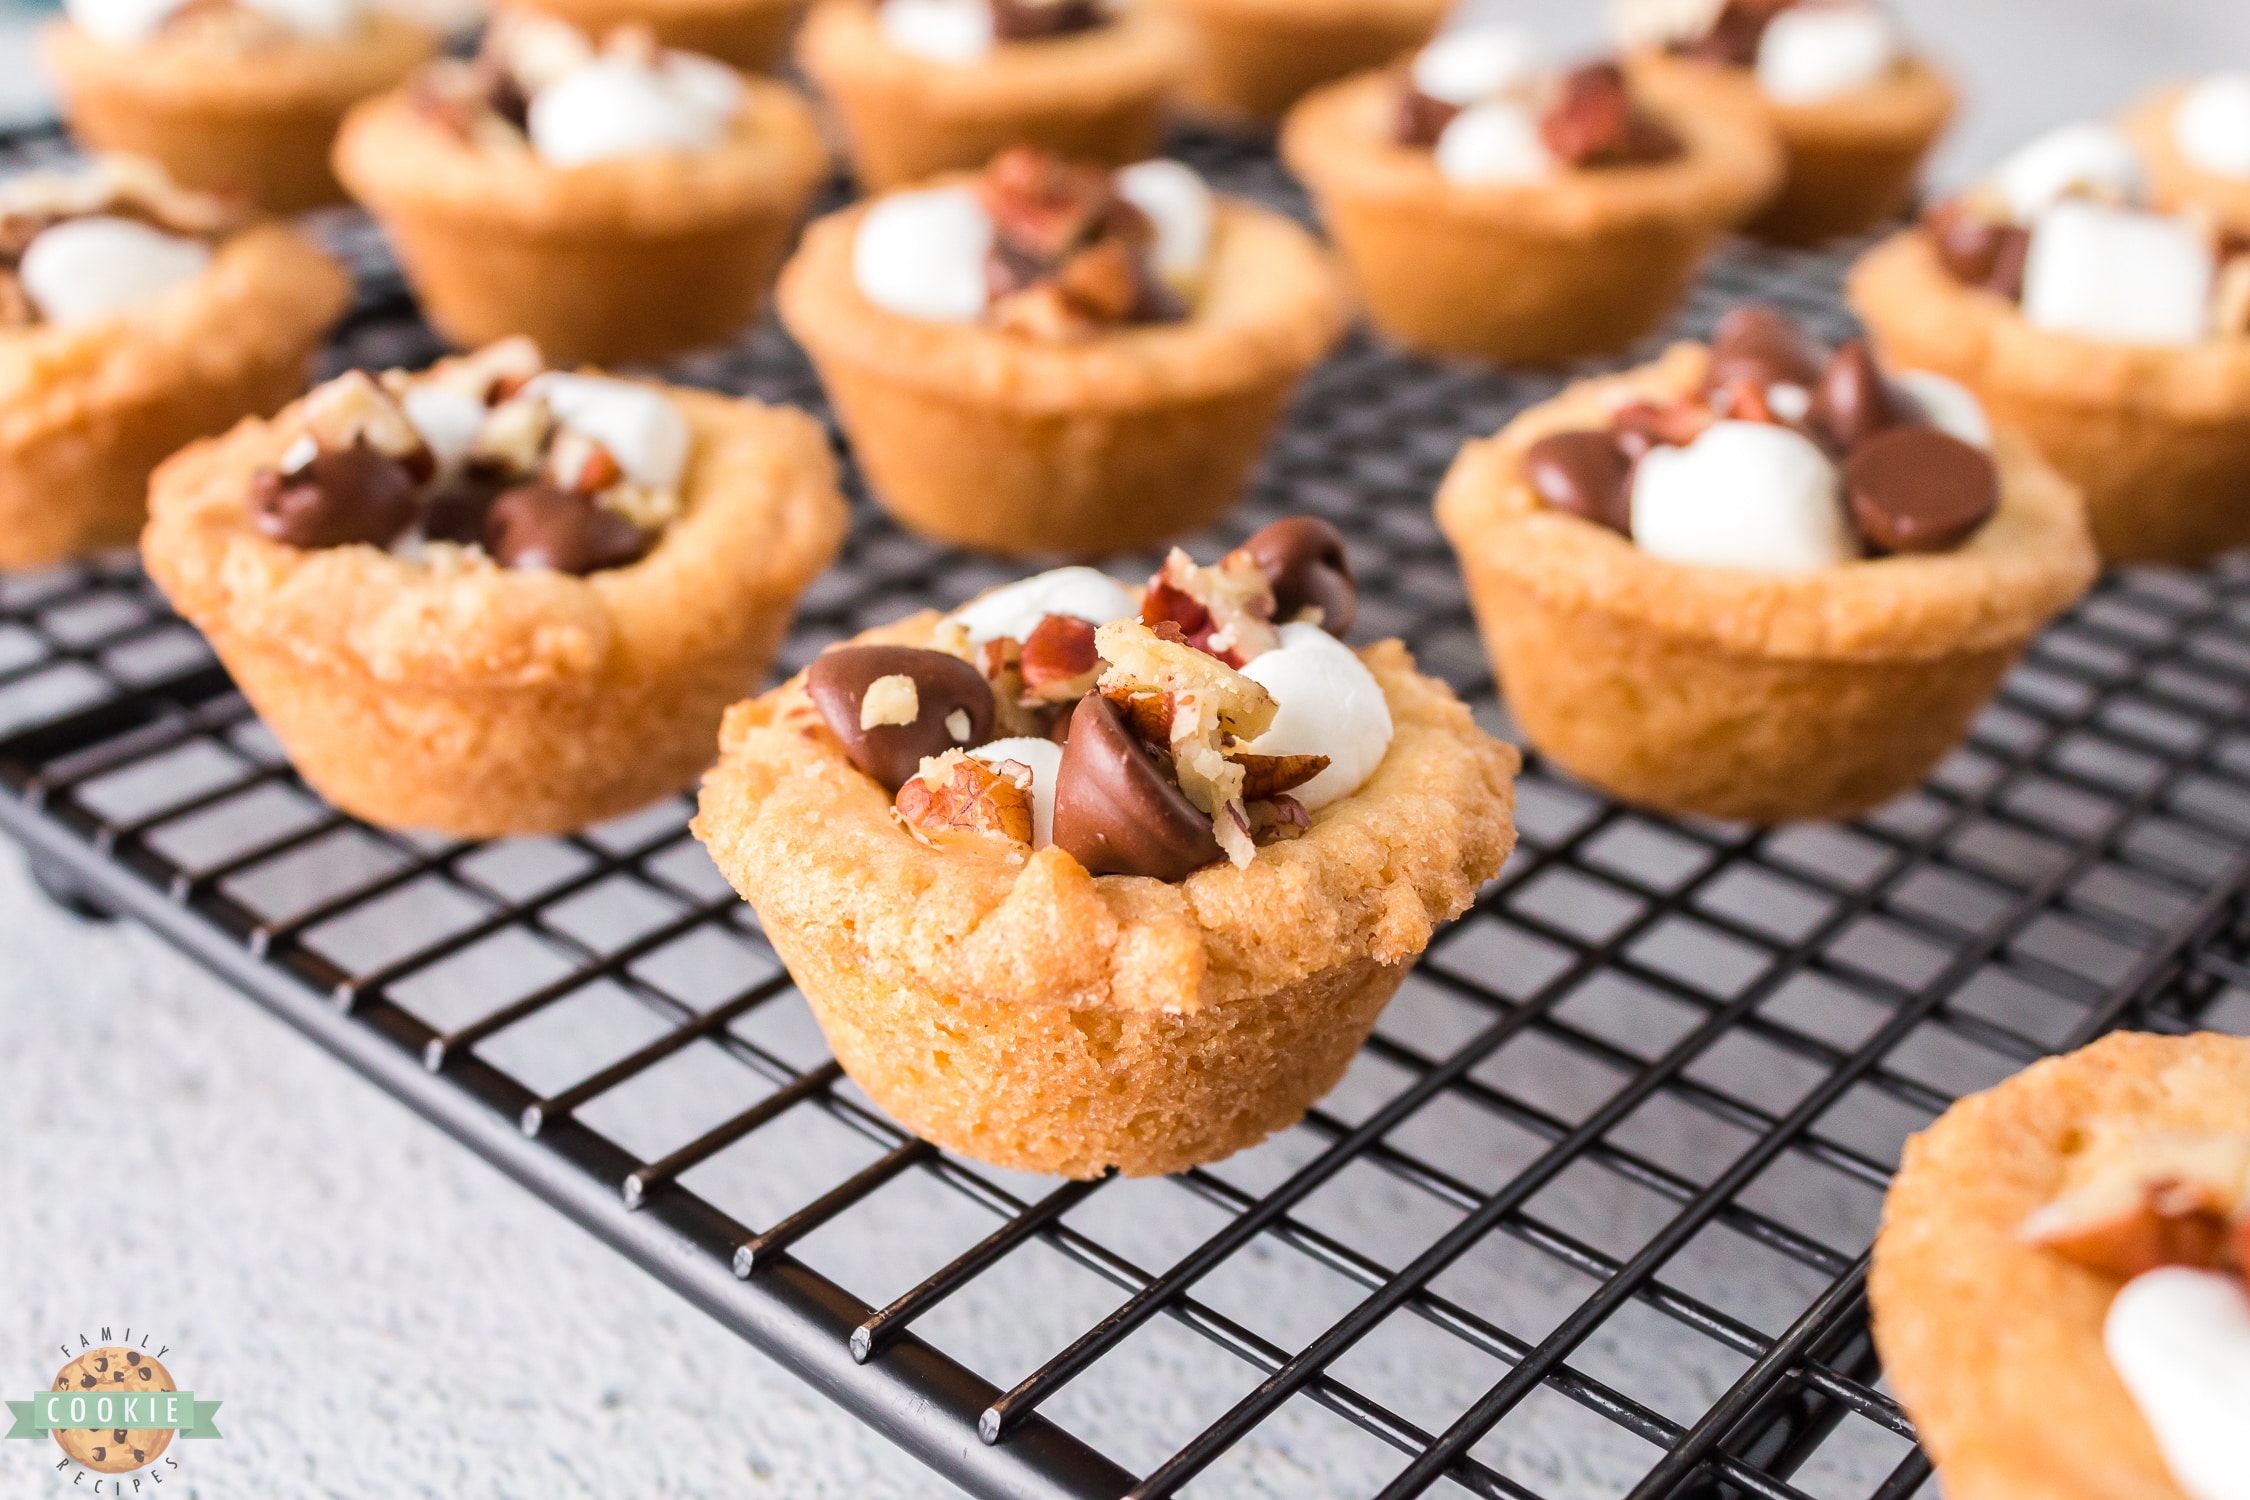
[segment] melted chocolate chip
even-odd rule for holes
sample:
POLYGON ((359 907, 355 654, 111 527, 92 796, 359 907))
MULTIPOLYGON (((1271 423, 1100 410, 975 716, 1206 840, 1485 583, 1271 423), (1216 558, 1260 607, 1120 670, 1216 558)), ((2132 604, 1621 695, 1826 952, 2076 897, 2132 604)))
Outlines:
POLYGON ((1705 390, 1717 391, 1736 381, 1748 381, 1762 390, 1778 382, 1796 385, 1810 393, 1820 378, 1828 359, 1827 351, 1780 311, 1768 306, 1753 304, 1737 308, 1720 321, 1712 341, 1712 357, 1705 390))
POLYGON ((1612 62, 1598 62, 1580 67, 1564 77, 1556 100, 1539 121, 1542 141, 1553 156, 1578 168, 1654 163, 1676 157, 1683 148, 1680 139, 1666 126, 1635 106, 1622 69, 1612 62))
POLYGON ((1427 149, 1434 147, 1445 130, 1462 111, 1462 107, 1426 95, 1408 81, 1401 84, 1393 136, 1400 145, 1427 149))
POLYGON ((429 540, 466 544, 483 542, 489 512, 500 494, 511 487, 511 481, 499 474, 484 474, 469 470, 448 481, 426 502, 422 530, 429 540))
POLYGON ((1963 201, 1955 200, 1939 205, 1924 220, 1942 264, 1958 281, 1991 290, 2011 301, 2020 300, 2030 241, 2029 232, 2018 226, 1988 218, 1963 201))
POLYGON ((411 525, 416 513, 416 483, 408 466, 360 445, 340 452, 318 452, 309 463, 287 476, 263 469, 252 478, 251 516, 254 527, 264 536, 298 548, 326 548, 359 543, 387 546, 411 525))
POLYGON ((1997 467, 1986 453, 1931 426, 1903 426, 1879 434, 1861 444, 1850 457, 1844 477, 1854 519, 1867 542, 1886 552, 1926 553, 1947 551, 1965 541, 1990 518, 1999 500, 1997 467))
POLYGON ((1347 635, 1356 617, 1356 584, 1342 533, 1329 522, 1310 516, 1294 516, 1274 523, 1256 532, 1241 548, 1258 565, 1275 593, 1275 621, 1286 623, 1296 619, 1309 607, 1321 609, 1323 629, 1340 638, 1347 635))
POLYGON ((1073 716, 1056 783, 1052 841, 1093 874, 1124 874, 1176 882, 1223 857, 1208 818, 1193 805, 1107 699, 1096 693, 1083 698, 1073 716))
POLYGON ((891 796, 918 772, 923 758, 972 747, 990 740, 995 712, 994 696, 985 677, 971 664, 946 653, 898 646, 857 646, 827 651, 806 670, 807 693, 855 766, 879 782, 891 796), (863 704, 872 683, 891 676, 905 676, 914 682, 916 715, 911 722, 862 728, 863 704), (967 738, 954 734, 962 721, 947 722, 957 713, 966 714, 967 738))
POLYGON ((1765 31, 1775 16, 1795 0, 1729 0, 1705 35, 1677 49, 1684 55, 1721 66, 1748 68, 1755 64, 1765 31))
POLYGON ((505 567, 544 568, 579 576, 632 563, 644 554, 651 539, 629 520, 598 505, 588 497, 543 484, 527 484, 508 489, 493 501, 484 523, 484 544, 495 560, 505 567))
POLYGON ((1629 536, 1631 462, 1613 433, 1594 431, 1554 433, 1534 443, 1525 455, 1525 473, 1536 494, 1549 506, 1629 536))
POLYGON ((1068 35, 1096 29, 1109 19, 1098 0, 990 0, 995 38, 1004 41, 1036 40, 1068 35))
POLYGON ((1841 347, 1831 359, 1815 393, 1812 420, 1818 431, 1827 435, 1836 451, 1847 453, 1878 432, 1924 420, 1924 413, 1911 395, 1891 383, 1881 371, 1863 340, 1852 340, 1841 347))

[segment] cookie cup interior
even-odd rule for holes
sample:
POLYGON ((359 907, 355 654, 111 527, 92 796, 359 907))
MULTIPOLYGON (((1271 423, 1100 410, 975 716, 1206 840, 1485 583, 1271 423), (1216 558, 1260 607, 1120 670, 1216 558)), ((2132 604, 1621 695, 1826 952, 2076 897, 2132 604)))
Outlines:
POLYGON ((1256 126, 1278 121, 1302 97, 1316 87, 1389 62, 1427 42, 1451 8, 1450 0, 1158 0, 1188 23, 1194 39, 1193 64, 1182 101, 1191 112, 1225 123, 1256 126))
POLYGON ((1857 815, 1916 785, 1957 742, 2035 632, 2089 586, 2098 568, 2076 493, 2017 435, 2003 430, 1995 443, 2003 495, 1996 516, 1956 552, 1859 561, 1808 575, 1780 575, 1679 564, 1647 556, 1622 535, 1543 505, 1524 476, 1524 452, 1550 432, 1601 428, 1626 394, 1665 400, 1694 391, 1709 363, 1706 349, 1684 344, 1646 368, 1581 384, 1462 450, 1439 492, 1436 516, 1458 555, 1510 710, 1536 748, 1579 777, 1624 799, 1670 812, 1766 824, 1857 815))
POLYGON ((1636 54, 1630 65, 1637 80, 1681 98, 1724 97, 1762 109, 1781 138, 1788 166, 1781 190, 1747 226, 1750 234, 1783 244, 1808 246, 1869 231, 1897 218, 1911 204, 1923 162, 1953 116, 1958 101, 1950 80, 1925 60, 1910 57, 1881 80, 1826 100, 1805 104, 1780 104, 1765 98, 1751 70, 1722 68, 1658 52, 1636 54))
MULTIPOLYGON (((1385 760, 1359 792, 1318 812, 1303 838, 1262 849, 1248 867, 1208 867, 1176 885, 1139 877, 1093 876, 1061 849, 1016 855, 930 848, 901 827, 881 786, 854 768, 796 680, 728 714, 720 762, 706 777, 695 829, 784 959, 848 1073, 894 1116, 935 1143, 1011 1169, 1089 1178, 1109 1168, 1151 1176, 1222 1158, 1290 1125, 1336 1081, 1437 925, 1464 912, 1512 849, 1514 751, 1483 734, 1445 686, 1418 674, 1402 645, 1388 641, 1360 653, 1383 688, 1397 731, 1385 760)), ((922 644, 937 619, 927 613, 860 639, 922 644)))
POLYGON ((435 34, 377 11, 349 36, 331 40, 300 38, 245 54, 174 39, 126 49, 101 44, 68 22, 53 22, 41 31, 40 50, 64 97, 64 112, 76 139, 88 147, 153 156, 182 185, 209 190, 246 192, 269 212, 295 212, 345 200, 330 164, 328 149, 350 106, 397 84, 439 48, 435 34))
POLYGON ((1945 270, 1926 231, 1912 230, 1883 241, 1858 262, 1847 281, 1847 295, 1892 367, 1936 370, 1975 390, 1996 422, 2023 430, 2051 463, 2083 490, 2095 538, 2109 560, 2196 564, 2250 539, 2250 337, 2217 338, 2187 349, 2099 343, 2032 325, 2003 297, 1964 285, 1945 270))
POLYGON ((768 79, 744 78, 744 104, 723 140, 708 150, 647 154, 558 169, 526 153, 503 156, 475 148, 417 108, 403 88, 365 103, 350 114, 335 144, 336 172, 382 224, 433 326, 457 346, 470 347, 512 334, 529 333, 557 364, 650 359, 723 341, 754 319, 828 160, 809 107, 794 90, 768 79))
POLYGON ((2250 179, 2211 172, 2185 157, 2173 133, 2173 116, 2188 91, 2186 85, 2172 85, 2151 92, 2121 118, 2120 126, 2136 146, 2147 171, 2155 205, 2169 212, 2203 210, 2234 230, 2250 234, 2250 179))
POLYGON ((1185 71, 1188 45, 1182 29, 1144 3, 1127 8, 1110 24, 1086 33, 1029 43, 999 45, 973 65, 950 65, 892 47, 881 33, 873 0, 818 0, 798 38, 797 57, 842 125, 860 184, 880 192, 946 171, 980 168, 1003 148, 1028 143, 1079 159, 1121 165, 1153 157, 1162 149, 1162 107, 1185 71))
POLYGON ((131 544, 142 529, 150 472, 179 447, 249 416, 273 413, 300 391, 324 333, 350 300, 347 276, 297 231, 266 223, 229 237, 201 276, 128 314, 77 326, 37 326, 0 335, 0 567, 35 567, 94 549, 131 544))
POLYGON ((2106 1356, 2102 1327, 2120 1281, 2024 1243, 2016 1233, 2025 1219, 2069 1189, 2074 1161, 2105 1128, 2184 1132, 2250 1129, 2250 1040, 2214 1034, 2174 1037, 2119 1033, 2067 1056, 2041 1061, 1989 1091, 1966 1097, 1906 1146, 1901 1170, 1890 1190, 1868 1280, 1874 1332, 1888 1381, 1906 1406, 1952 1500, 2188 1500, 2168 1472, 2150 1430, 2106 1356))
POLYGON ((864 204, 814 223, 780 279, 776 307, 786 327, 811 355, 876 498, 906 526, 945 540, 1010 555, 1095 555, 1129 550, 1201 527, 1233 504, 1300 378, 1341 337, 1349 308, 1341 278, 1326 251, 1288 219, 1239 200, 1221 199, 1206 282, 1192 316, 1183 322, 1111 330, 1080 343, 1051 343, 975 325, 922 322, 879 309, 861 295, 851 250, 864 204))
POLYGON ((716 59, 748 72, 769 72, 783 59, 802 6, 802 0, 539 0, 530 8, 568 21, 589 35, 600 38, 619 25, 647 25, 663 45, 716 59))
POLYGON ((1462 184, 1444 177, 1430 152, 1394 141, 1398 75, 1380 70, 1317 90, 1292 111, 1280 141, 1284 159, 1309 188, 1356 281, 1373 323, 1388 337, 1414 350, 1508 362, 1548 363, 1621 349, 1657 327, 1684 294, 1706 252, 1725 229, 1751 212, 1779 185, 1781 153, 1762 112, 1735 99, 1706 99, 1685 110, 1657 106, 1687 143, 1682 157, 1656 165, 1561 172, 1533 184, 1462 184))
POLYGON ((762 679, 800 592, 839 547, 847 517, 823 430, 800 412, 670 388, 695 437, 681 515, 639 563, 582 577, 498 567, 479 550, 441 549, 434 560, 411 560, 368 545, 301 551, 252 530, 247 499, 253 470, 275 463, 299 428, 296 408, 187 449, 157 472, 142 552, 148 571, 182 615, 198 627, 307 781, 339 808, 376 824, 476 837, 562 832, 623 813, 684 787, 709 763, 723 710, 762 679))

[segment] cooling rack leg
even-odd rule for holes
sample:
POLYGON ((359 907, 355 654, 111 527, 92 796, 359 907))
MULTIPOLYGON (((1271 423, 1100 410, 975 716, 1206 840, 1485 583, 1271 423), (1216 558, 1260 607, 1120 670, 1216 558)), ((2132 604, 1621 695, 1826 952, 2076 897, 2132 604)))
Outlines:
POLYGON ((43 893, 57 906, 84 921, 106 923, 116 921, 118 913, 86 887, 68 868, 53 860, 32 856, 27 860, 32 878, 43 893))

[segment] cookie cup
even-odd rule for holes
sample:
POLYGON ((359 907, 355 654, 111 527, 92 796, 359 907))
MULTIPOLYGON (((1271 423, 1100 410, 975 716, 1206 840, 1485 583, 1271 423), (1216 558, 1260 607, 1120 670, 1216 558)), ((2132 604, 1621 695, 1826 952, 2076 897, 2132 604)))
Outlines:
POLYGON ((340 123, 354 103, 393 87, 438 49, 434 33, 378 12, 367 17, 351 35, 334 39, 299 38, 248 53, 200 44, 193 38, 163 39, 135 48, 108 47, 67 22, 51 23, 40 34, 41 55, 65 98, 64 111, 75 139, 89 147, 153 156, 182 186, 246 194, 270 212, 295 212, 345 200, 345 194, 330 166, 329 151, 340 123))
POLYGON ((242 417, 274 412, 300 392, 324 333, 350 300, 345 273, 292 229, 268 223, 238 233, 221 245, 203 275, 130 314, 76 326, 39 326, 0 335, 0 568, 36 567, 88 551, 132 543, 142 527, 151 470, 193 439, 222 431, 242 417))
POLYGON ((2120 1281, 2023 1242, 2017 1231, 2026 1218, 2068 1190, 2074 1161, 2108 1129, 2189 1132, 2250 1129, 2250 1040, 2217 1034, 2171 1037, 2120 1033, 2069 1055, 2040 1062, 1991 1090, 1965 1098, 1906 1146, 1902 1168, 1889 1193, 1868 1282, 1875 1336, 1888 1382, 1907 1408, 1952 1500, 2187 1500, 2105 1351, 2102 1328, 2120 1281))
POLYGON ((335 144, 337 174, 384 227, 433 326, 453 344, 469 348, 510 334, 530 334, 558 365, 650 359, 724 341, 755 318, 809 198, 827 172, 827 155, 808 107, 792 89, 769 80, 744 78, 744 104, 723 140, 707 150, 644 155, 560 169, 526 153, 501 155, 475 148, 420 110, 402 89, 354 109, 335 144))
POLYGON ((157 472, 142 552, 148 571, 182 615, 198 627, 306 780, 334 805, 376 824, 472 837, 558 833, 627 812, 686 785, 709 763, 722 712, 763 677, 801 590, 834 556, 847 520, 823 431, 802 413, 673 388, 695 439, 680 516, 641 562, 585 577, 498 567, 478 549, 439 548, 417 561, 366 545, 300 551, 252 531, 247 500, 253 470, 276 463, 294 433, 293 412, 190 447, 157 472))
POLYGON ((1398 77, 1385 69, 1320 89, 1292 111, 1280 141, 1283 158, 1309 188, 1358 285, 1370 318, 1387 337, 1413 350, 1505 362, 1548 363, 1621 349, 1657 327, 1686 292, 1703 257, 1724 230, 1754 210, 1779 185, 1781 152, 1761 112, 1730 99, 1681 110, 1650 101, 1686 144, 1682 156, 1661 164, 1564 172, 1532 184, 1465 184, 1444 177, 1430 152, 1394 141, 1398 77))
POLYGON ((1294 222, 1241 201, 1221 199, 1204 289, 1186 322, 1112 330, 1081 343, 1048 343, 979 326, 916 321, 877 308, 859 292, 851 250, 864 205, 813 224, 781 278, 776 301, 781 320, 812 357, 876 499, 905 526, 944 540, 1009 555, 1096 555, 1129 550, 1200 527, 1234 502, 1300 378, 1341 337, 1348 312, 1347 294, 1327 253, 1294 222))
POLYGON ((1192 30, 1195 57, 1182 102, 1193 112, 1226 124, 1255 125, 1276 122, 1302 97, 1316 87, 1389 62, 1429 41, 1451 6, 1451 0, 1163 0, 1192 30))
POLYGON ((1780 191, 1746 227, 1751 234, 1780 244, 1806 246, 1868 232, 1899 217, 1911 205, 1922 163, 1951 119, 1958 99, 1948 78, 1924 60, 1908 59, 1881 81, 1812 104, 1783 104, 1765 98, 1750 70, 1730 70, 1658 52, 1643 52, 1629 63, 1635 80, 1683 99, 1722 99, 1763 112, 1782 141, 1788 167, 1780 191))
POLYGON ((2092 529, 2105 557, 2119 562, 2199 563, 2250 539, 2250 337, 2219 338, 2191 348, 2141 347, 2097 342, 2028 324, 2014 304, 1988 291, 1966 286, 1945 270, 1926 232, 1914 229, 1882 242, 1854 267, 1846 293, 1891 367, 1936 370, 1975 390, 1996 423, 2018 428, 2084 493, 2092 529))
POLYGON ((602 37, 618 26, 638 24, 649 27, 663 46, 713 58, 748 72, 771 72, 784 58, 803 0, 538 0, 528 8, 568 21, 589 37, 602 37))
POLYGON ((2236 232, 2250 233, 2250 179, 2210 172, 2188 158, 2181 150, 2173 133, 2172 118, 2189 89, 2183 84, 2158 89, 2136 104, 2118 123, 2137 148, 2148 175, 2153 200, 2158 208, 2172 212, 2203 211, 2236 232))
POLYGON ((1511 711, 1534 746, 1573 774, 1623 799, 1668 812, 1765 824, 1852 817, 1916 785, 1957 742, 2036 631, 2091 584, 2098 566, 2076 494, 2019 435, 2003 431, 1994 446, 2003 492, 1995 518, 1954 553, 1861 561, 1809 575, 1776 575, 1672 563, 1645 555, 1623 536, 1543 505, 1524 476, 1525 451, 1548 433, 1604 427, 1615 404, 1628 396, 1670 401, 1698 388, 1709 361, 1705 348, 1683 345, 1647 369, 1581 384, 1519 417, 1495 438, 1466 444, 1439 492, 1436 515, 1462 563, 1476 613, 1511 711))
MULTIPOLYGON (((1403 646, 1389 641, 1361 653, 1385 693, 1396 731, 1386 759, 1359 792, 1316 813, 1304 837, 1260 850, 1249 867, 1208 867, 1176 885, 1139 877, 1093 876, 1061 849, 1013 856, 923 845, 899 824, 881 787, 853 767, 796 680, 728 713, 719 765, 706 777, 694 830, 758 916, 850 1076, 893 1116, 935 1144, 1011 1169, 1091 1179, 1111 1167, 1142 1177, 1218 1160, 1287 1127, 1336 1082, 1437 926, 1466 910, 1512 849, 1514 752, 1483 734, 1444 686, 1417 673, 1403 646)), ((937 617, 926 614, 861 639, 925 644, 937 617)))
POLYGON ((973 65, 946 64, 899 50, 881 35, 874 0, 819 0, 799 34, 798 63, 817 86, 848 139, 854 172, 865 189, 878 192, 945 171, 982 167, 1003 148, 1016 145, 1040 146, 1074 158, 1123 166, 1158 154, 1162 140, 1162 110, 1186 66, 1186 39, 1179 27, 1144 3, 1124 10, 1114 22, 1089 32, 1037 42, 999 45, 973 65))

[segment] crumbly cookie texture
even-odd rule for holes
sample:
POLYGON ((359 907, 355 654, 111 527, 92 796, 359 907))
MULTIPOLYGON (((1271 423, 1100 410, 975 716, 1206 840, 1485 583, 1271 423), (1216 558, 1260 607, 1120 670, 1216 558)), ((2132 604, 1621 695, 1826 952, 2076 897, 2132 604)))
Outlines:
POLYGON ((1909 1144, 1888 1201, 1868 1283, 1876 1337, 1889 1380, 1910 1411, 1952 1500, 2185 1500, 2103 1348, 2103 1321, 2121 1282, 2025 1241, 2023 1221, 2075 1185, 2080 1162, 2097 1157, 2105 1134, 2117 1131, 2190 1132, 2250 1129, 2250 1040, 2214 1034, 2175 1038, 2119 1033, 2069 1056, 2042 1061, 1990 1091, 1964 1099, 1909 1144))

